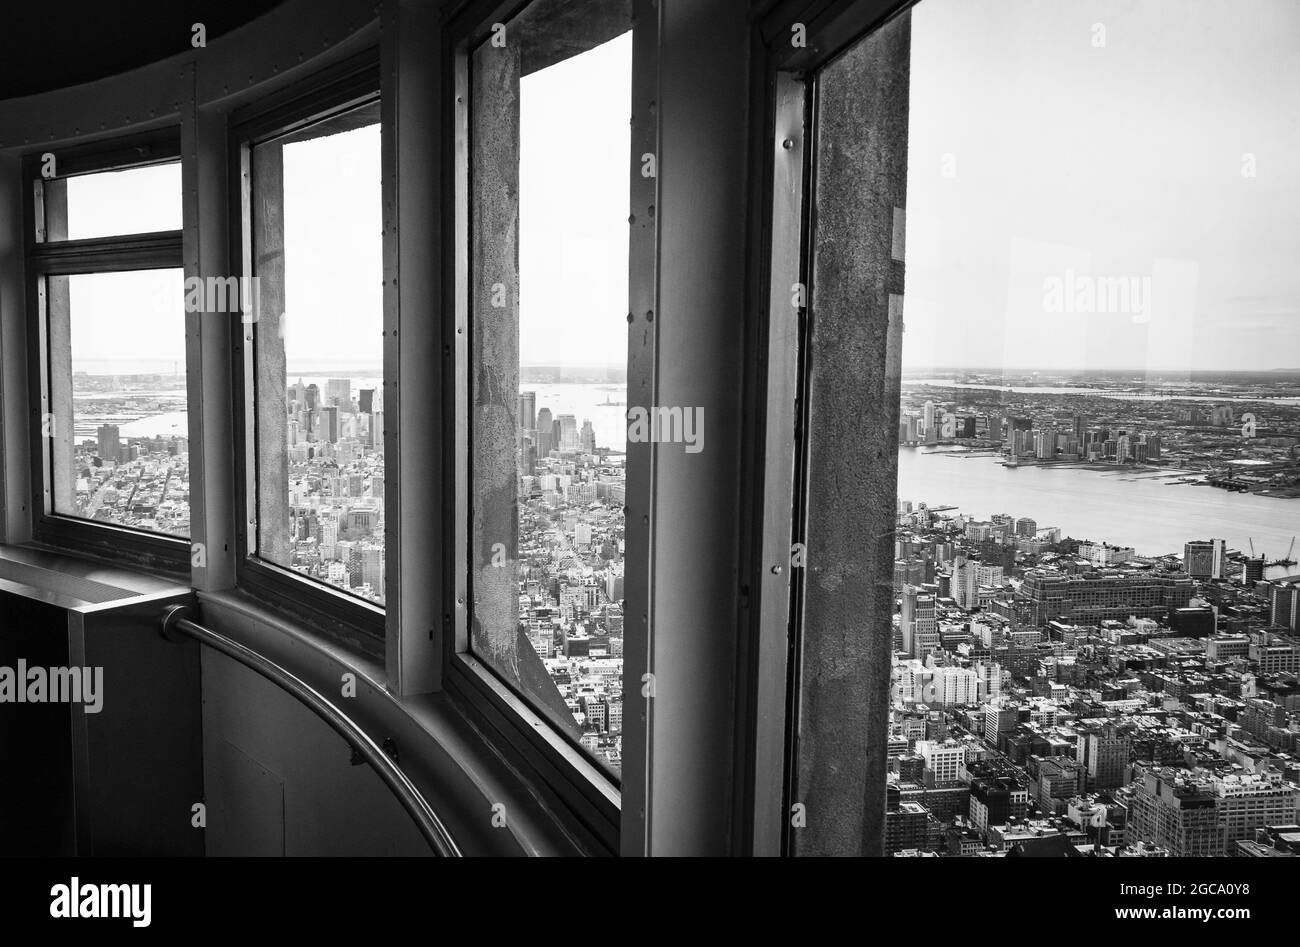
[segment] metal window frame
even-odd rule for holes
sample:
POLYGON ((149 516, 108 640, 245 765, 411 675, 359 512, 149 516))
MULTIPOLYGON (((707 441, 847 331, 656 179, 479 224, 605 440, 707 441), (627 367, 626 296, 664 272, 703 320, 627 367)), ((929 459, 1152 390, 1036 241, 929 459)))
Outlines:
MULTIPOLYGON (((382 661, 386 645, 386 608, 314 581, 287 568, 258 558, 254 547, 258 515, 256 463, 257 451, 255 338, 249 326, 232 320, 231 333, 233 385, 236 534, 235 585, 276 610, 302 618, 345 645, 382 661)), ((230 257, 240 275, 252 275, 251 205, 252 195, 251 148, 354 110, 382 102, 378 45, 232 113, 228 125, 231 216, 230 257)), ((392 516, 401 498, 385 493, 386 516, 392 516)), ((384 211, 385 231, 393 224, 387 206, 384 211)))
MULTIPOLYGON (((45 150, 32 150, 21 156, 25 278, 26 284, 28 384, 31 541, 35 545, 132 566, 171 577, 188 579, 190 568, 190 539, 84 519, 54 511, 52 440, 43 436, 42 421, 50 406, 50 317, 46 304, 46 277, 53 276, 183 268, 182 229, 71 240, 46 241, 40 167, 45 150)), ((169 126, 127 136, 57 149, 57 178, 181 162, 180 126, 169 126)))
MULTIPOLYGON (((634 724, 638 703, 628 698, 639 690, 648 655, 648 629, 624 615, 624 748, 621 780, 616 781, 471 651, 469 629, 470 516, 469 332, 473 330, 469 299, 470 265, 470 61, 474 49, 489 37, 494 23, 507 23, 530 5, 529 0, 471 0, 447 17, 443 30, 445 79, 444 206, 451 211, 444 218, 444 360, 452 363, 444 374, 444 494, 446 507, 455 511, 445 525, 445 544, 455 553, 446 557, 444 634, 444 687, 466 708, 472 719, 513 751, 546 801, 567 813, 564 820, 576 843, 593 854, 627 853, 623 839, 640 837, 645 812, 636 788, 646 783, 645 739, 634 724)), ((627 387, 643 382, 647 391, 653 384, 657 230, 653 216, 657 180, 632 173, 642 151, 656 152, 658 122, 653 109, 657 86, 658 9, 655 0, 633 0, 633 129, 628 168, 632 209, 645 207, 631 232, 629 248, 629 313, 640 314, 629 332, 627 387)), ((625 509, 625 602, 648 593, 651 455, 647 445, 629 445, 625 509)))
POLYGON ((844 51, 914 5, 918 0, 760 0, 753 5, 751 80, 754 96, 751 157, 751 205, 757 209, 758 229, 750 241, 750 290, 756 300, 766 299, 766 312, 748 330, 746 401, 762 409, 747 413, 743 443, 754 473, 745 498, 750 524, 742 538, 743 571, 753 591, 749 604, 738 712, 739 761, 738 843, 740 854, 789 855, 798 751, 804 570, 790 567, 793 544, 803 539, 808 377, 803 341, 812 289, 813 176, 815 170, 816 74, 844 51), (789 41, 796 23, 804 27, 806 44, 797 48, 789 41), (805 306, 792 307, 791 286, 802 283, 805 306))

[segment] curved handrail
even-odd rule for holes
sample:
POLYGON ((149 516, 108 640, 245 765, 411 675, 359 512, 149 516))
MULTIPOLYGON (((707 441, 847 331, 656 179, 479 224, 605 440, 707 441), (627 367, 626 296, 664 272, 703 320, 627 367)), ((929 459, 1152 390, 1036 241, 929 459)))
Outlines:
POLYGON ((324 695, 281 666, 255 651, 219 633, 198 624, 186 617, 190 610, 187 606, 173 605, 166 609, 161 622, 163 636, 176 642, 178 632, 235 660, 258 673, 294 696, 327 723, 361 754, 395 795, 411 817, 435 853, 447 857, 459 857, 461 852, 442 822, 419 791, 395 762, 349 717, 324 695))

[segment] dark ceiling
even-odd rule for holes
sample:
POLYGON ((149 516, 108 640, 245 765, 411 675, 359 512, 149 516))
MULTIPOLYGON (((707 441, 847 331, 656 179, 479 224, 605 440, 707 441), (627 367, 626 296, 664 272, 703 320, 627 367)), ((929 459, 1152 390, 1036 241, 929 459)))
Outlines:
POLYGON ((0 0, 0 100, 66 87, 121 73, 190 50, 193 23, 204 23, 209 42, 277 6, 283 0, 127 0, 92 3, 43 2, 29 3, 18 0, 0 0))

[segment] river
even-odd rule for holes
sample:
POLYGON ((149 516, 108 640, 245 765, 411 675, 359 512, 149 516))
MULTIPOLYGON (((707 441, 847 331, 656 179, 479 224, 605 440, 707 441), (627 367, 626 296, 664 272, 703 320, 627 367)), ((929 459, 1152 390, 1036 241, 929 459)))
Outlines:
MULTIPOLYGON (((1063 535, 1133 547, 1141 554, 1156 555, 1182 551, 1185 541, 1220 537, 1232 548, 1248 552, 1253 538, 1255 550, 1273 560, 1283 558, 1294 536, 1300 533, 1300 499, 1286 499, 1231 492, 1202 485, 1170 483, 1168 478, 1155 479, 1129 468, 1106 472, 1083 468, 1021 466, 1016 468, 1003 467, 996 458, 906 447, 899 450, 899 498, 933 506, 952 505, 962 513, 984 519, 997 512, 1033 518, 1040 528, 1059 526, 1063 535)), ((1287 569, 1274 569, 1268 575, 1286 574, 1287 569)))
MULTIPOLYGON (((1300 398, 1280 396, 1254 397, 1242 395, 1228 395, 1207 391, 1190 394, 1152 393, 1127 389, 1093 388, 1077 386, 1020 386, 968 383, 950 379, 919 379, 910 377, 903 380, 904 387, 919 387, 924 386, 959 389, 983 390, 1035 395, 1047 394, 1105 398, 1136 401, 1192 401, 1262 403, 1300 406, 1300 398)), ((1169 386, 1158 386, 1164 390, 1169 386)))

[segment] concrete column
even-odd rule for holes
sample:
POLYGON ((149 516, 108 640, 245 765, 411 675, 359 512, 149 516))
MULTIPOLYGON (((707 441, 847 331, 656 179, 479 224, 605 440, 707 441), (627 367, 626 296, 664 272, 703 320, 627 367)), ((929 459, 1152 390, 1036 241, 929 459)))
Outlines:
POLYGON ((500 671, 519 684, 517 560, 518 508, 515 459, 519 378, 519 96, 521 42, 483 47, 474 54, 471 72, 471 116, 470 127, 471 197, 470 311, 473 319, 469 365, 472 430, 472 504, 471 569, 474 601, 470 603, 472 646, 500 671))
POLYGON ((895 439, 898 421, 903 277, 902 222, 905 205, 911 17, 905 14, 859 43, 820 73, 816 140, 815 223, 811 303, 807 518, 807 556, 796 799, 806 807, 806 826, 792 832, 794 853, 801 855, 879 855, 883 853, 888 706, 892 644, 892 572, 897 470, 895 439))
MULTIPOLYGON (((258 512, 257 553, 261 559, 288 566, 291 556, 288 530, 287 391, 286 360, 282 323, 286 313, 283 179, 283 148, 279 142, 270 142, 252 149, 252 229, 254 274, 259 277, 260 314, 256 329, 256 380, 258 512)), ((301 312, 295 317, 306 322, 307 314, 301 312)))

